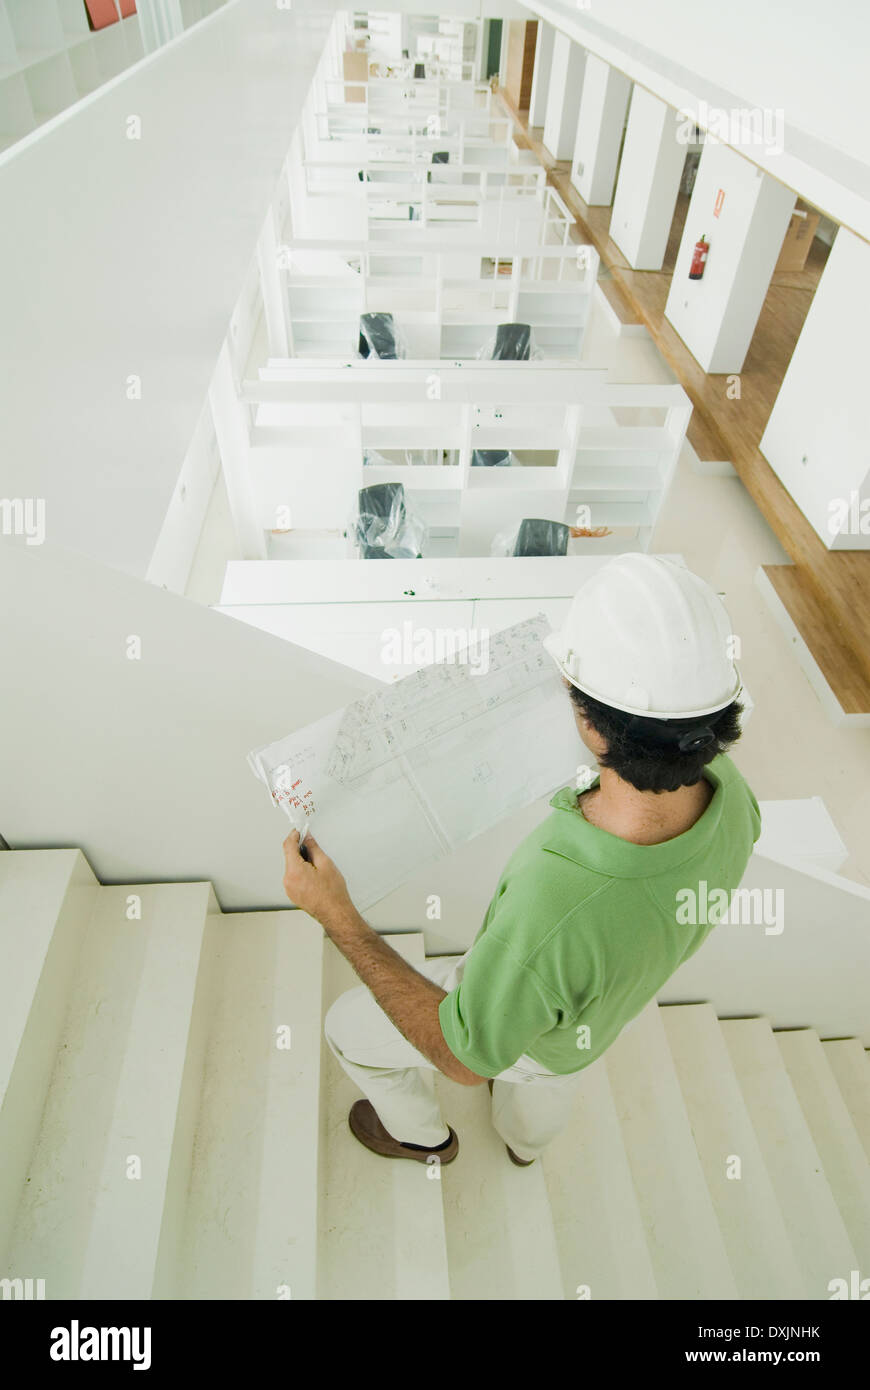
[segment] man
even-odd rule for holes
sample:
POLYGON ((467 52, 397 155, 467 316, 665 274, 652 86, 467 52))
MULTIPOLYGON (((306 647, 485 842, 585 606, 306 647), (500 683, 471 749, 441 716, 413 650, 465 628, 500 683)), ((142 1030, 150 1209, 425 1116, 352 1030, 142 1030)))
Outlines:
POLYGON ((713 923, 686 925, 686 892, 698 892, 701 881, 730 892, 739 885, 761 827, 757 801, 725 751, 740 736, 740 678, 731 658, 730 622, 716 593, 683 566, 639 553, 610 559, 575 596, 563 630, 544 639, 565 680, 582 740, 599 762, 600 773, 581 767, 576 788, 564 787, 551 800, 552 812, 510 857, 473 946, 463 957, 433 958, 421 973, 408 964, 356 913, 338 868, 309 837, 304 861, 296 831, 285 841, 286 891, 293 902, 318 920, 365 984, 340 996, 324 1020, 328 1045, 367 1098, 354 1104, 348 1122, 358 1140, 377 1154, 425 1162, 434 1153, 444 1165, 458 1155, 458 1136, 443 1122, 434 1089, 435 1070, 465 1086, 491 1081, 494 1124, 517 1165, 532 1163, 567 1122, 581 1070, 602 1054, 704 940, 713 923))

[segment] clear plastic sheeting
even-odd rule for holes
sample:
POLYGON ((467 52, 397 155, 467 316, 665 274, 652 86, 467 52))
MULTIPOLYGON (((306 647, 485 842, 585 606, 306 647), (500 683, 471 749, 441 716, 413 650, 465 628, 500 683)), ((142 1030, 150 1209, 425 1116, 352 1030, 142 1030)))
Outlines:
POLYGON ((543 352, 535 343, 530 325, 521 323, 507 323, 498 325, 494 335, 490 336, 476 355, 476 359, 482 361, 491 360, 514 361, 542 360, 544 356, 543 352))
POLYGON ((511 528, 497 534, 492 543, 490 553, 493 557, 566 555, 571 529, 564 523, 542 519, 524 519, 511 528))
POLYGON ((421 558, 426 534, 426 527, 422 519, 407 508, 404 489, 402 483, 384 483, 361 489, 358 496, 358 508, 353 530, 360 559, 421 558))
POLYGON ((358 352, 359 358, 366 359, 371 357, 381 360, 395 360, 407 358, 407 345, 403 336, 396 327, 392 313, 382 312, 368 312, 360 315, 358 352))
POLYGON ((449 183, 453 177, 449 167, 450 156, 448 151, 434 151, 431 156, 431 163, 432 167, 427 173, 427 182, 449 183))
POLYGON ((458 461, 452 457, 452 452, 433 449, 409 449, 391 450, 389 456, 372 449, 365 449, 363 457, 364 466, 380 466, 390 468, 397 466, 447 466, 458 461))
POLYGON ((514 461, 511 450, 475 450, 472 452, 471 467, 509 467, 513 465, 514 461))

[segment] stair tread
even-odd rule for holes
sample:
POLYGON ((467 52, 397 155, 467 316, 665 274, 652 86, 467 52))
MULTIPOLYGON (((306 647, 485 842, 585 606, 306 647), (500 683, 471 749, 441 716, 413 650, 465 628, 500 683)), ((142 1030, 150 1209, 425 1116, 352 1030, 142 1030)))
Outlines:
POLYGON ((824 1168, 768 1020, 764 1018, 721 1020, 720 1025, 765 1161, 775 1187, 786 1226, 810 1298, 828 1298, 828 1282, 837 1271, 855 1268, 856 1257, 844 1223, 825 1175, 824 1168))
POLYGON ((870 1056, 857 1038, 822 1041, 822 1046, 849 1110, 854 1125, 868 1158, 870 1158, 870 1056))
MULTIPOLYGON (((99 887, 79 850, 13 851, 0 856, 0 950, 13 967, 0 977, 0 1098, 0 1143, 16 1159, 13 1109, 23 1114, 24 1078, 37 1077, 29 1109, 45 1105, 23 1162, 9 1164, 6 1186, 20 1195, 7 1261, 11 1269, 45 1277, 47 1298, 490 1300, 639 1299, 828 1298, 831 1279, 870 1265, 870 1056, 856 1038, 821 1041, 814 1029, 774 1031, 766 1018, 718 1020, 711 1005, 650 1005, 578 1082, 576 1110, 539 1162, 523 1170, 512 1165, 492 1124, 488 1088, 459 1086, 434 1073, 444 1116, 460 1135, 461 1155, 434 1180, 425 1164, 386 1161, 359 1146, 346 1125, 349 1107, 359 1095, 323 1040, 323 1014, 337 995, 361 982, 312 919, 293 911, 221 914, 208 883, 99 887), (726 1178, 729 1154, 743 1162, 740 1181, 726 1178), (141 1182, 127 1176, 131 1155, 142 1159, 141 1182), (132 894, 141 900, 141 920, 127 916, 132 894), (291 1047, 278 1047, 278 1029, 291 1028, 291 1047)), ((422 931, 384 937, 413 965, 426 964, 422 931)))
POLYGON ((818 1035, 813 1029, 796 1029, 774 1034, 823 1164, 824 1170, 858 1259, 860 1268, 870 1267, 870 1165, 818 1035))
POLYGON ((542 1158, 561 1261, 566 1298, 576 1298, 579 1285, 587 1288, 592 1299, 656 1300, 658 1293, 640 1211, 604 1061, 601 1057, 583 1072, 571 1118, 563 1131, 552 1140, 542 1158))
POLYGON ((38 1139, 9 1252, 13 1267, 46 1271, 46 1297, 149 1298, 153 1285, 200 949, 212 889, 208 883, 101 887, 69 991, 69 1000, 38 1139), (141 920, 127 919, 127 902, 132 894, 141 900, 141 920), (142 1180, 127 1177, 129 1155, 141 1158, 142 1180))
POLYGON ((0 856, 0 1043, 0 1253, 7 1249, 40 1127, 42 1113, 56 1056, 70 979, 100 887, 80 850, 6 850, 0 856))
POLYGON ((4 962, 0 974, 0 1103, 5 1094, 53 936, 57 919, 70 886, 70 881, 81 854, 75 849, 7 851, 0 854, 0 957, 4 962))
MULTIPOLYGON (((450 1298, 441 1181, 428 1179, 425 1165, 403 1160, 388 1160, 366 1151, 352 1135, 347 1124, 348 1110, 361 1093, 343 1072, 324 1039, 323 1043, 325 1155, 322 1198, 320 1300, 445 1300, 450 1298)), ((333 945, 327 941, 325 955, 324 1013, 343 990, 361 985, 358 977, 333 945)), ((421 967, 425 958, 423 933, 394 933, 384 938, 415 967, 421 967)))
POLYGON ((513 1165, 491 1121, 492 1100, 487 1086, 461 1087, 438 1074, 435 1082, 444 1115, 459 1135, 462 1148, 458 1160, 445 1171, 442 1179, 451 1295, 454 1300, 563 1300, 565 1293, 546 1179, 540 1160, 526 1169, 513 1165), (510 1220, 515 1213, 521 1213, 522 1220, 510 1220))
POLYGON ((669 1299, 736 1299, 739 1295, 695 1144, 657 1003, 653 1000, 606 1052, 605 1060, 643 1219, 660 1298, 669 1299))
POLYGON ((205 948, 213 957, 210 1016, 201 1098, 197 1115, 190 1181, 186 1205, 179 1286, 182 1297, 193 1299, 314 1299, 317 1252, 316 1203, 310 1199, 317 1186, 323 931, 302 912, 280 911, 220 914, 209 919, 205 948), (289 1047, 277 1046, 281 1028, 289 1028, 289 1047))
POLYGON ((667 1006, 660 1010, 700 1159, 741 1297, 751 1299, 793 1299, 806 1297, 808 1292, 785 1226, 774 1184, 769 1173, 715 1012, 709 1004, 667 1006), (740 1162, 739 1176, 734 1177, 736 1159, 740 1162))

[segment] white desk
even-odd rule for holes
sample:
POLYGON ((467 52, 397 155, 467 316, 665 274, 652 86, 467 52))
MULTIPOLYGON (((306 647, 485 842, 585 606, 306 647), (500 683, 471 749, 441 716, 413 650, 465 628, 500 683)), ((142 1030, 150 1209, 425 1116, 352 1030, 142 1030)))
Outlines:
MULTIPOLYGON (((228 564, 218 610, 389 683, 431 662, 433 644, 451 642, 450 633, 476 634, 472 641, 543 611, 554 627, 562 622, 574 593, 608 557, 554 557, 399 560, 377 562, 338 558, 328 561, 239 561, 228 564), (387 659, 397 647, 402 660, 387 659)), ((682 564, 681 556, 667 556, 682 564)))

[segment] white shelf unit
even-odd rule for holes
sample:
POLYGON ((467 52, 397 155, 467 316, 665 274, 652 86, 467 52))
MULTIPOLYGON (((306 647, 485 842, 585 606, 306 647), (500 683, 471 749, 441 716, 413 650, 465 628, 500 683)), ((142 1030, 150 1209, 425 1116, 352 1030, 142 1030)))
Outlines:
POLYGON ((579 523, 592 528, 602 526, 635 526, 646 550, 662 501, 669 488, 691 415, 691 407, 666 394, 682 388, 612 385, 606 410, 588 412, 577 437, 568 503, 579 523))
POLYGON ((505 237, 517 236, 524 222, 541 223, 546 194, 546 171, 540 166, 510 166, 499 170, 471 163, 444 166, 450 180, 427 182, 427 166, 411 167, 401 161, 347 162, 305 160, 302 169, 303 227, 315 227, 320 235, 338 225, 338 219, 372 238, 394 239, 397 233, 422 241, 428 235, 454 229, 459 235, 476 228, 489 237, 498 228, 505 237))
POLYGON ((487 257, 478 244, 444 243, 423 248, 383 248, 379 242, 289 241, 283 249, 287 267, 283 272, 290 357, 355 357, 362 312, 391 312, 410 358, 474 359, 503 322, 529 323, 535 351, 550 359, 579 359, 599 262, 592 246, 541 247, 526 256, 491 248, 487 257))
POLYGON ((471 80, 414 79, 412 63, 410 73, 383 77, 370 76, 367 81, 345 78, 343 74, 321 73, 313 85, 310 98, 312 115, 325 127, 325 135, 334 136, 349 131, 365 132, 371 126, 399 128, 415 127, 424 133, 436 118, 442 131, 461 118, 465 118, 470 133, 487 134, 491 121, 503 125, 505 114, 493 106, 491 90, 487 85, 471 80))
MULTIPOLYGON (((0 152, 53 118, 146 56, 138 13, 122 17, 117 3, 118 21, 91 32, 84 0, 0 0, 0 152)), ((185 29, 221 8, 228 0, 180 0, 182 20, 185 29)))
POLYGON ((358 489, 375 483, 402 482, 409 509, 421 517, 436 538, 435 554, 487 556, 496 537, 528 516, 612 531, 610 536, 577 538, 571 544, 573 554, 648 549, 655 521, 671 481, 691 413, 690 401, 678 385, 611 385, 604 370, 535 363, 481 363, 459 368, 438 361, 411 364, 400 362, 343 366, 279 361, 261 370, 259 382, 245 382, 236 403, 241 443, 228 467, 245 477, 253 515, 244 520, 269 532, 281 507, 287 508, 298 532, 351 526, 358 489), (510 450, 511 467, 472 466, 473 452, 477 450, 510 450), (427 449, 456 462, 415 463, 412 455, 427 449), (651 416, 661 424, 632 425, 617 421, 651 416), (432 399, 433 373, 441 394, 432 399), (387 458, 364 462, 374 452, 387 458))
POLYGON ((451 80, 461 80, 473 75, 479 50, 478 32, 482 26, 479 20, 444 20, 437 17, 391 12, 354 12, 350 17, 346 37, 348 48, 358 51, 365 51, 372 62, 387 68, 389 75, 413 75, 414 63, 425 62, 428 75, 435 74, 451 80))
POLYGON ((445 176, 450 170, 431 165, 433 151, 448 153, 450 164, 462 164, 465 160, 495 168, 509 166, 534 166, 536 159, 533 151, 520 149, 512 140, 515 124, 511 117, 473 113, 463 113, 425 122, 411 121, 404 115, 381 117, 379 125, 369 127, 364 117, 330 125, 329 112, 315 111, 311 122, 306 122, 306 158, 313 161, 352 161, 357 165, 389 160, 406 162, 409 168, 423 163, 436 176, 445 176))
POLYGON ((100 30, 90 32, 84 0, 0 0, 0 150, 7 148, 143 57, 144 51, 137 14, 130 16, 100 30))

